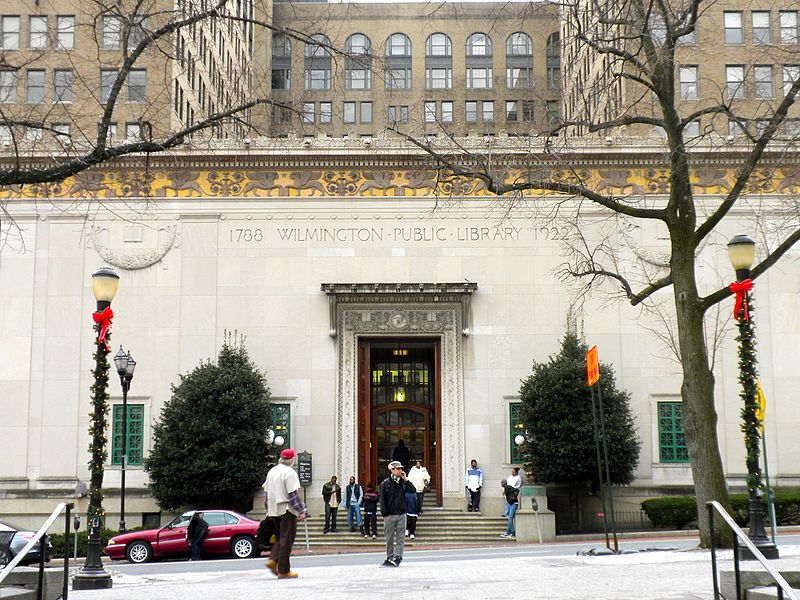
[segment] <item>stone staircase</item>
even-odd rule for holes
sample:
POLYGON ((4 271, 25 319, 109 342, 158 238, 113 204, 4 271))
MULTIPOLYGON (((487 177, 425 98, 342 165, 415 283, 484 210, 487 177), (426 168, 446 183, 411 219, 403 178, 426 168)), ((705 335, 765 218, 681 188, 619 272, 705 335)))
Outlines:
MULTIPOLYGON (((38 596, 38 567, 16 567, 0 586, 0 600, 37 600, 38 596)), ((42 595, 43 600, 55 600, 61 596, 63 581, 63 569, 47 567, 44 571, 44 587, 42 595)))
MULTIPOLYGON (((740 574, 741 588, 744 593, 742 597, 751 600, 775 600, 779 597, 774 582, 771 577, 757 561, 741 561, 740 566, 740 574)), ((769 561, 771 565, 777 570, 792 587, 796 594, 800 597, 800 557, 792 556, 769 561)), ((720 591, 725 598, 736 598, 736 575, 733 565, 727 565, 720 569, 720 591)), ((788 597, 784 594, 784 598, 788 597)))
MULTIPOLYGON (((426 509, 418 519, 415 539, 405 538, 408 547, 434 545, 478 545, 508 543, 514 543, 514 539, 500 538, 501 534, 505 533, 507 522, 503 516, 468 512, 456 509, 433 507, 426 509)), ((347 525, 347 514, 341 508, 337 520, 338 533, 323 534, 324 522, 324 515, 314 515, 307 520, 310 548, 335 547, 362 547, 369 550, 386 546, 383 534, 382 518, 378 515, 378 536, 374 539, 366 539, 357 530, 351 533, 347 525)), ((298 550, 305 546, 305 529, 303 524, 299 522, 295 546, 298 550)))

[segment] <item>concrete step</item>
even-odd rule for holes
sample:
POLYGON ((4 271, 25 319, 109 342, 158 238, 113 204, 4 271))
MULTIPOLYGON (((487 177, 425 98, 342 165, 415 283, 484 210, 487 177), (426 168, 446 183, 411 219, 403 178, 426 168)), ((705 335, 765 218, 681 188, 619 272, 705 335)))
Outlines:
MULTIPOLYGON (((747 600, 774 600, 778 598, 778 592, 776 586, 763 586, 761 587, 755 587, 748 589, 745 596, 747 600)), ((800 596, 800 589, 796 588, 792 588, 797 595, 800 596)), ((784 599, 786 596, 784 593, 784 599)))
MULTIPOLYGON (((3 582, 3 586, 0 590, 8 594, 5 590, 16 590, 16 595, 0 596, 0 598, 12 598, 16 600, 23 600, 32 599, 37 597, 36 591, 38 587, 38 567, 17 567, 9 574, 3 582), (32 593, 32 596, 20 595, 19 590, 32 593)), ((61 596, 63 581, 63 570, 56 567, 45 567, 44 572, 44 584, 43 599, 48 600, 54 600, 61 596)))
POLYGON ((0 600, 37 600, 37 592, 23 588, 6 586, 3 584, 0 588, 0 600))

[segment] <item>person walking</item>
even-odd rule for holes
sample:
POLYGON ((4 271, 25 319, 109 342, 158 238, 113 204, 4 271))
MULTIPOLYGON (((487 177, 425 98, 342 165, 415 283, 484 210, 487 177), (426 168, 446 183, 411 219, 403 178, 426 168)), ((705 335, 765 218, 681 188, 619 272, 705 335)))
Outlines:
POLYGON ((324 535, 330 532, 337 533, 337 524, 336 524, 338 509, 342 499, 341 487, 337 484, 337 478, 334 474, 329 482, 323 485, 322 492, 322 496, 324 501, 325 511, 325 523, 323 533, 324 535))
POLYGON ((417 495, 415 492, 407 491, 405 495, 407 507, 406 512, 407 521, 405 535, 411 539, 415 539, 416 528, 418 516, 416 501, 417 495))
POLYGON ((201 545, 207 534, 208 530, 208 523, 202 518, 203 513, 199 511, 195 511, 191 518, 186 531, 186 539, 190 546, 190 560, 195 561, 201 560, 201 545))
POLYGON ((519 506, 519 489, 510 484, 507 479, 504 489, 505 500, 507 507, 507 528, 505 534, 501 534, 501 537, 508 538, 515 538, 515 515, 519 506))
POLYGON ((470 512, 479 512, 480 506, 481 489, 483 481, 483 473, 475 459, 471 459, 471 467, 467 469, 465 473, 465 486, 467 493, 468 502, 467 509, 470 512))
POLYGON ((347 511, 348 524, 350 532, 354 532, 354 522, 356 523, 361 533, 363 533, 363 528, 361 510, 363 499, 363 489, 356 481, 355 476, 351 476, 344 495, 344 506, 347 511))
POLYGON ((392 457, 392 461, 399 461, 402 465, 404 472, 408 474, 412 456, 411 452, 405 444, 403 439, 399 438, 396 446, 393 450, 392 457))
POLYGON ((266 566, 280 579, 298 578, 298 573, 290 569, 290 558, 297 528, 297 522, 306 519, 306 508, 302 502, 299 493, 301 488, 299 478, 293 466, 297 456, 294 450, 287 448, 282 451, 277 464, 269 470, 264 486, 265 492, 265 505, 267 509, 267 516, 272 522, 273 527, 278 536, 272 547, 266 566))
POLYGON ((384 520, 384 526, 387 558, 381 565, 397 567, 402 563, 404 547, 404 534, 407 522, 406 514, 407 510, 406 497, 407 492, 416 493, 414 487, 408 480, 400 462, 394 460, 388 464, 390 475, 380 484, 379 493, 380 510, 384 520))
MULTIPOLYGON (((519 468, 515 467, 511 469, 511 474, 502 484, 505 489, 505 485, 510 485, 518 490, 520 490, 523 484, 522 479, 519 473, 519 468)), ((508 508, 509 506, 504 497, 504 505, 503 516, 507 518, 508 512, 508 508)))
POLYGON ((430 475, 427 469, 423 466, 421 461, 417 460, 414 467, 412 467, 408 475, 409 479, 416 489, 416 500, 417 514, 421 515, 423 511, 423 506, 424 494, 431 481, 430 475))
POLYGON ((379 494, 375 490, 373 482, 369 482, 363 497, 364 519, 364 538, 372 537, 373 539, 377 537, 377 510, 379 499, 379 494))

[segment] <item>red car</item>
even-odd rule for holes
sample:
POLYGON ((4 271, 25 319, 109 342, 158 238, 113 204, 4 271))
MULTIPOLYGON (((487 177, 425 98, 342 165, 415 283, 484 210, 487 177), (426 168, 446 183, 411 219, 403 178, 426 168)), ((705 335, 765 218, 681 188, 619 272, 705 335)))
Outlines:
MULTIPOLYGON (((115 535, 103 551, 113 560, 127 559, 130 563, 144 563, 154 559, 186 557, 191 553, 186 540, 186 532, 188 524, 195 511, 188 511, 172 520, 159 529, 144 530, 115 535)), ((238 558, 248 558, 258 556, 260 552, 255 538, 260 522, 229 510, 213 509, 202 511, 203 518, 209 525, 207 534, 201 546, 201 552, 205 555, 232 555, 238 558)))

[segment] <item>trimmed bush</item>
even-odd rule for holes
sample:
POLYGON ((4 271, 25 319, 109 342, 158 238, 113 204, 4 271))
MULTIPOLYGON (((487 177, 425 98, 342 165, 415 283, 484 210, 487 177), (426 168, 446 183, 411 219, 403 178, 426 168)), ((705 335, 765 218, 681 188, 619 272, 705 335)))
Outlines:
MULTIPOLYGON (((648 517, 655 526, 671 529, 680 529, 696 521, 697 516, 694 496, 678 496, 647 499, 641 503, 642 508, 648 517)), ((781 491, 774 494, 774 504, 777 526, 800 524, 800 493, 793 491, 781 491)), ((749 519, 749 499, 747 494, 731 494, 729 497, 732 509, 732 516, 738 525, 743 528, 747 526, 749 519)), ((762 496, 762 507, 765 517, 765 524, 768 524, 766 497, 762 496)))
MULTIPOLYGON (((55 533, 49 535, 50 540, 53 547, 52 558, 59 558, 64 556, 64 533, 55 533)), ((85 557, 87 552, 88 540, 88 531, 80 531, 77 533, 78 539, 78 556, 85 557)), ((120 533, 118 531, 106 528, 101 530, 101 548, 105 548, 111 538, 120 533)), ((74 541, 73 542, 74 531, 70 538, 70 557, 72 557, 72 553, 74 541)), ((128 529, 127 532, 137 531, 145 528, 137 526, 136 528, 128 529)))

